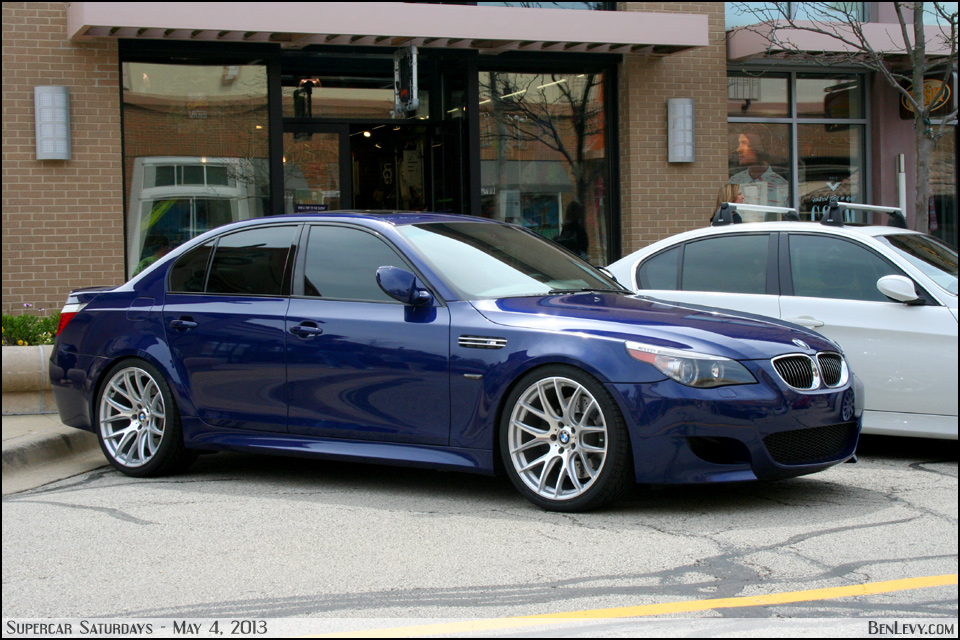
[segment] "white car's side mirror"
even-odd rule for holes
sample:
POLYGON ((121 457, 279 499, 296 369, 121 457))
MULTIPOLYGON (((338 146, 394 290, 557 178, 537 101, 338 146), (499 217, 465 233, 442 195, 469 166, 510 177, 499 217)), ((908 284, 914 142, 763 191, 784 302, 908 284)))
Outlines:
POLYGON ((877 283, 877 287, 879 291, 889 298, 901 302, 909 304, 923 304, 923 301, 917 293, 915 286, 912 280, 904 276, 894 275, 889 275, 879 279, 877 283))

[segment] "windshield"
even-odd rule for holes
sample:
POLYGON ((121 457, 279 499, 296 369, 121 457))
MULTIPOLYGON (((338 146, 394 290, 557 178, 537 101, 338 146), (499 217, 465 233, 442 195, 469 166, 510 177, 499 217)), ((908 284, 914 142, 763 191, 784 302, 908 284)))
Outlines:
POLYGON ((912 264, 930 278, 939 286, 954 295, 958 294, 958 255, 956 251, 935 238, 929 236, 916 234, 881 236, 877 238, 889 245, 912 264))
POLYGON ((469 300, 538 295, 583 290, 626 290, 594 267, 547 241, 518 227, 478 222, 430 223, 402 226, 397 229, 433 269, 462 299, 469 300))

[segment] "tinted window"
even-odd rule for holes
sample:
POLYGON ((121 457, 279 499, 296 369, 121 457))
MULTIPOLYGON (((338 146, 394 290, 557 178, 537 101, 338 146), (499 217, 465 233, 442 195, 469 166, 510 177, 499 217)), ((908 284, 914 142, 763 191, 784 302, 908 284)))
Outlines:
POLYGON ((283 277, 296 226, 282 226, 251 229, 221 237, 215 250, 206 291, 210 293, 224 293, 240 295, 281 295, 283 291, 283 277))
POLYGON ((394 266, 406 269, 411 269, 388 244, 372 234, 352 228, 315 226, 310 229, 307 247, 304 281, 304 295, 344 300, 394 301, 381 290, 376 280, 376 270, 382 266, 394 266))
POLYGON ((682 290, 738 293, 749 294, 766 294, 766 276, 769 247, 769 235, 762 235, 723 236, 689 243, 685 246, 682 275, 682 290))
POLYGON ((677 284, 679 247, 674 247, 651 258, 639 266, 637 274, 638 289, 646 289, 677 290, 677 284))
POLYGON ((169 280, 169 290, 176 292, 202 292, 210 253, 214 243, 210 242, 189 251, 179 258, 171 269, 169 280))
POLYGON ((858 244, 837 238, 802 235, 791 235, 789 245, 794 295, 799 296, 870 301, 890 301, 877 288, 877 282, 881 277, 894 274, 902 275, 899 271, 872 252, 858 244))

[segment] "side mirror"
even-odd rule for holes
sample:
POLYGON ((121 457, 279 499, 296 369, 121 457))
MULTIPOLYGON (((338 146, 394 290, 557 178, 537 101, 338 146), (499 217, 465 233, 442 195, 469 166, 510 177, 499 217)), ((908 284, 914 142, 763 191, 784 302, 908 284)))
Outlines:
POLYGON ((917 293, 915 286, 912 280, 904 276, 894 275, 889 275, 879 279, 877 283, 878 290, 886 296, 896 301, 905 303, 911 305, 922 305, 924 302, 917 293))
POLYGON ((377 269, 376 278, 379 286, 387 295, 405 304, 416 306, 427 305, 433 301, 433 296, 428 290, 417 287, 417 280, 415 275, 406 270, 390 266, 382 266, 377 269))
POLYGON ((609 278, 615 282, 619 282, 618 281, 614 274, 611 272, 605 267, 598 267, 599 272, 600 271, 609 278))

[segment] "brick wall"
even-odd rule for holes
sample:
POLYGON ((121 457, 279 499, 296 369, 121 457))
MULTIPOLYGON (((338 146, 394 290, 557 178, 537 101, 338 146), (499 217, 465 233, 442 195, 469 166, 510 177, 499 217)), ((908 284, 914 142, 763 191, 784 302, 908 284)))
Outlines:
POLYGON ((727 178, 726 53, 723 3, 679 3, 627 2, 618 4, 618 10, 707 14, 709 22, 710 45, 662 57, 631 54, 625 56, 620 73, 621 217, 623 234, 622 251, 624 255, 670 235, 706 225, 718 191, 727 178), (692 163, 667 163, 667 102, 668 98, 694 98, 696 161, 692 163))
POLYGON ((66 3, 2 3, 3 126, 2 151, 2 312, 22 312, 26 303, 34 307, 60 310, 70 289, 85 285, 116 284, 123 282, 123 230, 118 56, 116 42, 73 44, 66 40, 66 3), (72 145, 71 161, 36 161, 33 87, 50 85, 69 86, 72 145))

